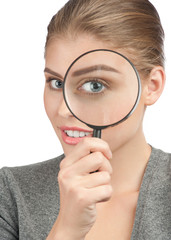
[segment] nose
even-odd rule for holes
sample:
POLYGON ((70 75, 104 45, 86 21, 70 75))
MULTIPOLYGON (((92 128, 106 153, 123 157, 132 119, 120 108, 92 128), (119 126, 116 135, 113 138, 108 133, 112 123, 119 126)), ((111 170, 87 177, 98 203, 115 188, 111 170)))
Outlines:
POLYGON ((70 117, 73 116, 67 107, 65 102, 63 98, 62 97, 60 104, 59 102, 58 113, 59 115, 66 118, 66 117, 70 117))

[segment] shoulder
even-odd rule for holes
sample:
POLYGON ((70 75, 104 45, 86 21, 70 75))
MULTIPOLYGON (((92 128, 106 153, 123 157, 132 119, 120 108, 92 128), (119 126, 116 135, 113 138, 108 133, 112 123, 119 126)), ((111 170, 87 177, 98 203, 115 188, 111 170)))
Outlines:
POLYGON ((14 196, 11 198, 16 198, 19 194, 21 195, 32 194, 45 191, 45 190, 49 189, 50 190, 48 186, 50 186, 54 187, 55 184, 57 184, 57 176, 60 168, 59 168, 61 160, 65 157, 62 155, 58 157, 53 159, 38 163, 24 166, 16 167, 5 167, 1 169, 0 170, 0 195, 4 197, 2 197, 5 202, 5 198, 10 199, 10 196, 14 196))
POLYGON ((152 148, 152 151, 147 170, 148 170, 148 167, 153 173, 153 175, 151 177, 155 178, 152 180, 156 181, 155 180, 160 182, 161 185, 163 181, 169 183, 170 178, 171 162, 171 154, 169 153, 167 153, 159 149, 152 148))
POLYGON ((14 180, 18 182, 22 181, 23 182, 28 182, 30 179, 31 181, 38 180, 42 180, 50 176, 57 176, 57 175, 59 171, 59 166, 61 161, 64 157, 64 155, 61 155, 61 156, 45 161, 37 163, 24 166, 14 167, 5 167, 1 169, 0 170, 0 178, 1 180, 0 184, 5 181, 6 181, 10 182, 14 180))
POLYGON ((155 148, 152 148, 152 152, 146 169, 142 185, 142 190, 149 193, 149 197, 153 197, 154 200, 158 200, 159 202, 163 200, 164 201, 168 200, 169 194, 170 185, 171 161, 171 154, 155 148))
POLYGON ((169 239, 170 234, 170 215, 171 211, 170 198, 170 178, 171 154, 167 153, 163 151, 152 147, 152 150, 150 158, 146 168, 144 176, 140 190, 138 202, 136 212, 134 227, 131 239, 152 239, 150 240, 157 239, 169 239))
MULTIPOLYGON (((61 161, 64 157, 64 155, 59 156, 59 157, 46 161, 38 163, 25 166, 17 167, 5 167, 0 170, 0 233, 4 238, 7 237, 11 239, 14 235, 18 240, 18 233, 20 227, 20 234, 25 229, 33 227, 32 225, 30 225, 34 218, 38 218, 39 222, 44 221, 47 223, 43 225, 48 226, 49 223, 47 219, 53 220, 51 216, 51 211, 57 213, 59 205, 58 201, 59 191, 57 180, 57 176, 60 168, 59 167, 61 161), (41 218, 39 215, 43 216, 48 215, 46 222, 42 216, 41 218), (57 203, 57 206, 54 206, 54 203, 57 203), (21 219, 22 217, 22 221, 18 221, 21 219)), ((37 232, 38 225, 34 224, 34 228, 34 233, 37 232)), ((45 232, 46 228, 41 228, 43 229, 39 229, 41 234, 46 234, 42 232, 45 232)), ((28 233, 26 230, 26 234, 28 233)))
POLYGON ((140 191, 137 210, 136 211, 136 216, 134 229, 133 236, 136 237, 132 239, 158 239, 158 235, 163 239, 169 239, 170 231, 170 215, 171 211, 170 200, 170 189, 171 191, 170 180, 171 154, 162 151, 158 149, 152 148, 152 152, 146 169, 140 191))

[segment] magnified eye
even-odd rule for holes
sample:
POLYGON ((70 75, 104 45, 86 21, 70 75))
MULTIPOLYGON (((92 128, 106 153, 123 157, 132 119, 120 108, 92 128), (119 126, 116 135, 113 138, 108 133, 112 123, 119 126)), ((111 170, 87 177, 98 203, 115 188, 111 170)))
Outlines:
POLYGON ((102 83, 95 81, 90 81, 85 83, 78 89, 81 90, 82 90, 89 93, 101 93, 105 88, 105 87, 102 83))
POLYGON ((51 87, 54 89, 62 89, 63 87, 63 81, 57 79, 53 79, 52 81, 51 79, 51 87))

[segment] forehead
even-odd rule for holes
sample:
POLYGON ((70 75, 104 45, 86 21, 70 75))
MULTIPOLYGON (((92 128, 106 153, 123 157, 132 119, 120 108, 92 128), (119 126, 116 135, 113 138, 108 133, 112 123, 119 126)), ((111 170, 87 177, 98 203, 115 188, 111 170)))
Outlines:
POLYGON ((109 49, 109 45, 103 42, 96 39, 92 36, 87 35, 83 34, 78 36, 74 38, 54 38, 48 45, 46 51, 45 59, 45 63, 46 67, 53 69, 51 70, 56 70, 61 71, 61 73, 66 71, 66 70, 73 61, 79 56, 85 52, 86 52, 97 49, 109 49))

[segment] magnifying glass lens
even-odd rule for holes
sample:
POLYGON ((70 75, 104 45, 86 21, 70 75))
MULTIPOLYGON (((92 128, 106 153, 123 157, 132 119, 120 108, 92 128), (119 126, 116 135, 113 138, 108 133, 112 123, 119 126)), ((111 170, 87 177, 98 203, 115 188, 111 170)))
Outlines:
POLYGON ((64 95, 67 106, 74 116, 75 116, 81 121, 89 125, 98 127, 99 126, 107 126, 117 124, 132 113, 139 99, 140 89, 140 83, 138 74, 134 67, 129 60, 119 53, 111 51, 99 50, 95 50, 82 55, 72 63, 65 76, 64 87, 64 95))

